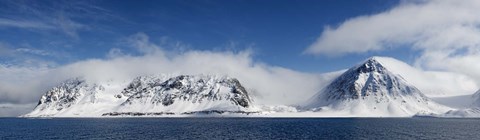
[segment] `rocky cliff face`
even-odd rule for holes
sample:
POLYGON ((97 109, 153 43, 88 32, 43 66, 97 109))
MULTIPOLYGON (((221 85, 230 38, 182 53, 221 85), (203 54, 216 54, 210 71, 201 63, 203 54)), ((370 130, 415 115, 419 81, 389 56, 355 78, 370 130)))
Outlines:
POLYGON ((324 89, 324 92, 327 100, 350 100, 370 98, 374 98, 378 102, 387 102, 391 100, 401 99, 402 97, 407 96, 413 96, 418 99, 419 102, 424 102, 428 100, 417 88, 411 85, 404 80, 401 76, 393 74, 389 71, 379 62, 374 58, 370 58, 362 64, 357 66, 350 69, 340 76, 324 89))
POLYGON ((165 81, 158 77, 142 77, 135 80, 121 93, 128 98, 122 105, 141 103, 143 104, 147 103, 166 106, 173 104, 178 100, 187 101, 193 103, 211 102, 223 100, 230 101, 231 104, 243 107, 249 107, 251 103, 251 100, 247 92, 237 79, 225 77, 207 76, 198 76, 180 75, 182 76, 172 77, 165 81))

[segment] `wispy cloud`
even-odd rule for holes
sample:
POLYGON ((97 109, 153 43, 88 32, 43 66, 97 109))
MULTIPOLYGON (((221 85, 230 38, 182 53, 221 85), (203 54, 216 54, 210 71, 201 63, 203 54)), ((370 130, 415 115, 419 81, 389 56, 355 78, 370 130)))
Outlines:
POLYGON ((0 18, 0 27, 6 27, 21 28, 44 29, 54 29, 55 27, 51 25, 38 21, 28 21, 16 20, 0 18))
POLYGON ((16 52, 25 53, 33 54, 35 55, 46 56, 50 56, 54 55, 52 54, 51 53, 44 50, 35 49, 25 48, 19 48, 15 49, 16 52))
POLYGON ((149 36, 148 36, 144 33, 139 33, 135 34, 126 39, 129 44, 135 48, 135 49, 144 54, 148 54, 152 53, 161 52, 160 48, 158 45, 151 42, 149 36))
POLYGON ((46 1, 48 2, 30 1, 27 2, 23 1, 7 0, 5 1, 1 1, 0 4, 4 5, 0 10, 4 14, 0 15, 0 28, 9 28, 26 29, 30 30, 34 29, 42 31, 52 31, 61 32, 70 37, 75 38, 79 38, 79 32, 84 31, 89 29, 89 21, 104 20, 116 18, 114 15, 110 14, 108 10, 99 7, 87 1, 46 1))
POLYGON ((14 51, 11 47, 8 47, 10 46, 4 43, 0 42, 0 57, 3 57, 12 56, 14 51))
POLYGON ((66 34, 71 37, 78 38, 78 31, 87 27, 87 25, 85 25, 79 22, 77 22, 68 17, 63 14, 60 14, 57 18, 53 19, 53 24, 57 25, 59 30, 63 31, 66 34))
POLYGON ((45 59, 49 57, 52 58, 63 58, 64 56, 56 52, 39 49, 36 49, 27 44, 23 44, 22 47, 16 47, 11 45, 7 43, 0 42, 0 58, 1 62, 0 65, 7 66, 33 67, 52 67, 57 65, 56 62, 47 59, 45 59))

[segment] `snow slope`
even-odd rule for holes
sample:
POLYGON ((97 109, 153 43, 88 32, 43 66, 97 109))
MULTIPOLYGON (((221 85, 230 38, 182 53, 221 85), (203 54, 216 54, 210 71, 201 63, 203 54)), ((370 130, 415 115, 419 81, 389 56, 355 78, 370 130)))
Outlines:
POLYGON ((431 97, 432 100, 440 104, 450 107, 458 109, 465 108, 466 108, 470 107, 474 100, 472 99, 472 95, 460 95, 456 96, 451 96, 435 97, 431 97))
POLYGON ((480 118, 480 90, 479 90, 470 97, 473 98, 473 101, 469 108, 462 108, 454 110, 451 110, 443 114, 431 114, 431 116, 436 117, 440 117, 459 118, 480 118))
POLYGON ((441 113, 446 111, 450 108, 438 104, 432 101, 427 97, 423 93, 400 76, 389 71, 379 59, 384 58, 372 57, 365 61, 365 62, 350 69, 341 75, 316 95, 312 99, 309 103, 303 106, 308 110, 323 113, 328 112, 342 116, 373 117, 371 116, 384 117, 401 117, 412 116, 420 112, 426 112, 441 113))

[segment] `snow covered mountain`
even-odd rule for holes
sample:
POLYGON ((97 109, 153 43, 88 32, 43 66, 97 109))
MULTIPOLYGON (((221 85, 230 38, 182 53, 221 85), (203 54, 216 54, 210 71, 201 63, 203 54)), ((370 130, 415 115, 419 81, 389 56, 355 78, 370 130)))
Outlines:
POLYGON ((127 98, 125 102, 121 104, 120 111, 134 111, 141 107, 143 112, 154 110, 159 110, 171 112, 199 111, 204 110, 240 110, 243 108, 248 108, 251 104, 251 100, 247 92, 237 79, 224 77, 210 76, 198 76, 180 75, 182 76, 172 77, 165 81, 161 78, 155 77, 140 77, 135 79, 122 93, 122 95, 116 97, 125 97, 127 98))
POLYGON ((414 86, 409 83, 399 75, 393 73, 386 68, 383 63, 377 60, 377 57, 371 57, 363 63, 348 70, 337 78, 314 97, 310 103, 305 106, 308 108, 313 108, 314 111, 322 112, 323 111, 330 112, 344 116, 381 116, 385 117, 394 116, 411 116, 419 112, 441 112, 446 110, 446 108, 433 102, 414 86))
MULTIPOLYGON (((414 115, 451 114, 458 116, 464 114, 480 114, 480 91, 474 96, 477 104, 468 109, 455 110, 433 101, 430 97, 449 97, 443 95, 450 95, 450 91, 460 91, 462 94, 477 85, 470 86, 471 80, 459 77, 454 74, 422 71, 412 67, 407 64, 392 58, 382 57, 373 57, 347 70, 343 70, 330 74, 329 78, 323 77, 326 84, 319 84, 318 88, 323 88, 310 101, 297 107, 286 104, 262 104, 257 101, 254 106, 251 96, 237 79, 224 76, 208 75, 158 75, 142 76, 135 78, 131 81, 115 80, 104 82, 93 82, 77 78, 68 80, 46 92, 41 98, 36 108, 24 116, 29 117, 87 117, 110 116, 153 116, 176 115, 209 114, 213 113, 218 114, 269 114, 266 116, 301 117, 409 117, 414 115), (436 84, 453 80, 455 84, 436 84), (458 85, 467 85, 464 87, 454 88, 458 85), (424 95, 425 91, 429 92, 429 95, 424 95)), ((267 97, 256 91, 255 96, 259 100, 267 97)), ((280 93, 274 92, 276 97, 267 96, 268 98, 283 99, 280 93)), ((283 94, 297 94, 291 91, 283 94)), ((252 92, 257 90, 250 87, 252 92)), ((245 85, 256 84, 251 82, 245 85)))
POLYGON ((30 114, 40 114, 37 116, 60 113, 80 103, 93 103, 97 102, 96 94, 100 93, 105 90, 103 86, 95 84, 91 85, 87 84, 86 81, 78 78, 73 78, 75 79, 70 79, 64 82, 48 91, 42 96, 37 105, 35 109, 30 114))
POLYGON ((174 77, 170 76, 143 76, 135 78, 131 83, 127 84, 114 85, 110 84, 89 84, 84 80, 77 78, 66 81, 46 92, 41 98, 36 108, 31 112, 23 116, 30 117, 95 117, 116 114, 136 114, 140 113, 161 114, 190 113, 212 111, 219 113, 229 112, 244 113, 250 109, 252 102, 246 90, 237 79, 223 76, 183 75, 174 77))

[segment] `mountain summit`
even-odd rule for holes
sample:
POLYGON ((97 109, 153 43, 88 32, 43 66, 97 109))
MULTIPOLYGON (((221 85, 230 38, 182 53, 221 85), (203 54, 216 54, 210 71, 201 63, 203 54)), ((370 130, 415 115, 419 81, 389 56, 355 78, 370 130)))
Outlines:
POLYGON ((401 76, 393 74, 384 67, 375 57, 371 57, 365 61, 365 62, 350 69, 340 76, 335 80, 325 89, 325 93, 327 93, 327 100, 342 100, 361 99, 365 99, 369 97, 373 97, 377 102, 387 102, 398 97, 407 96, 414 96, 418 98, 418 101, 423 102, 427 101, 427 98, 415 87, 407 83, 401 76))

